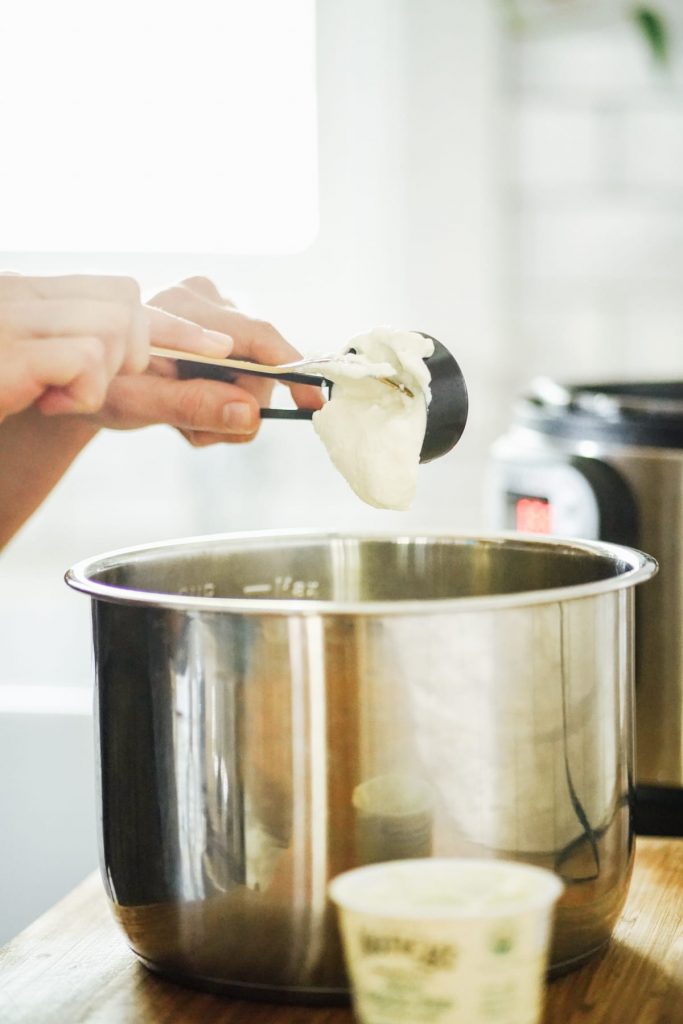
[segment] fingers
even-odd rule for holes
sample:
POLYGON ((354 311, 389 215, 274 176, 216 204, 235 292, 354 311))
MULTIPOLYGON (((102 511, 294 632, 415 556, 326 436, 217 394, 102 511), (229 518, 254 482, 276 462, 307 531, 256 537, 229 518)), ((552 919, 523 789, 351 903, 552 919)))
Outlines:
MULTIPOLYGON (((150 300, 151 305, 160 307, 188 320, 193 320, 207 328, 230 335, 233 340, 232 356, 270 365, 278 365, 300 359, 300 353, 269 323, 249 317, 227 304, 213 284, 207 278, 189 278, 181 284, 165 290, 150 300)), ((322 407, 323 401, 319 388, 307 385, 292 385, 291 390, 295 401, 300 407, 316 409, 322 407)), ((254 385, 240 378, 240 385, 253 391, 254 385)), ((267 402, 270 392, 270 388, 261 391, 267 402)))
POLYGON ((232 339, 227 332, 213 329, 184 317, 173 310, 161 309, 146 305, 144 309, 151 342, 165 347, 190 351, 197 354, 219 358, 228 356, 231 352, 233 344, 232 339))
POLYGON ((4 338, 23 339, 39 339, 52 338, 55 345, 55 339, 80 336, 100 338, 104 343, 102 350, 102 358, 110 377, 120 371, 125 363, 136 362, 128 350, 127 341, 132 311, 116 303, 87 300, 56 299, 40 301, 19 301, 4 303, 0 309, 0 330, 4 338))
POLYGON ((184 279, 180 285, 219 305, 231 308, 236 308, 236 304, 231 300, 221 295, 216 286, 211 280, 205 277, 197 276, 184 279))
MULTIPOLYGON (((183 290, 197 303, 207 306, 202 316, 189 319, 170 311, 141 306, 138 284, 130 278, 82 276, 36 277, 9 274, 0 276, 0 359, 3 364, 3 379, 0 385, 0 418, 35 402, 45 414, 91 412, 103 406, 107 385, 119 375, 139 375, 148 367, 150 343, 222 358, 231 352, 232 342, 221 318, 212 321, 207 310, 221 311, 219 306, 188 288, 183 290)), ((205 279, 191 279, 191 286, 221 299, 214 287, 205 279)), ((250 395, 246 395, 248 410, 257 404, 250 395)), ((249 430, 255 432, 254 415, 249 416, 249 430)))
POLYGON ((114 301, 129 305, 140 304, 139 284, 132 278, 124 276, 104 275, 74 275, 35 277, 15 274, 0 275, 0 302, 14 298, 18 300, 53 299, 63 298, 114 301))
POLYGON ((179 431, 193 447, 208 447, 219 443, 242 444, 247 443, 253 440, 254 435, 224 434, 191 430, 179 429, 179 431))
POLYGON ((203 379, 181 380, 148 374, 140 376, 118 377, 110 386, 102 421, 105 425, 122 428, 136 428, 158 423, 164 423, 177 427, 195 444, 204 444, 219 440, 226 441, 247 441, 254 437, 260 425, 259 407, 254 397, 235 385, 203 379), (210 442, 200 435, 210 435, 214 439, 210 442))
MULTIPOLYGON (((270 365, 279 365, 295 361, 301 358, 301 354, 268 322, 252 318, 234 309, 224 310, 226 327, 233 338, 234 346, 232 356, 270 365)), ((307 385, 294 384, 289 386, 293 397, 298 407, 317 409, 324 403, 319 388, 307 385)))
POLYGON ((161 292, 150 301, 150 305, 163 309, 174 315, 196 323, 207 329, 230 335, 230 311, 204 295, 198 293, 183 285, 176 285, 161 292))
POLYGON ((29 339, 3 346, 3 364, 0 379, 0 409, 5 416, 20 411, 35 401, 46 415, 68 412, 93 412, 101 407, 105 398, 109 379, 105 367, 103 342, 98 337, 71 337, 29 339))
POLYGON ((0 278, 0 340, 10 338, 52 337, 84 335, 100 337, 105 343, 104 360, 110 376, 118 372, 141 372, 147 367, 149 342, 146 322, 142 315, 138 284, 131 278, 78 275, 59 277, 29 277, 17 275, 8 275, 0 278))
POLYGON ((146 312, 139 301, 133 306, 128 337, 128 350, 122 364, 120 373, 136 373, 145 371, 149 363, 150 332, 146 312))

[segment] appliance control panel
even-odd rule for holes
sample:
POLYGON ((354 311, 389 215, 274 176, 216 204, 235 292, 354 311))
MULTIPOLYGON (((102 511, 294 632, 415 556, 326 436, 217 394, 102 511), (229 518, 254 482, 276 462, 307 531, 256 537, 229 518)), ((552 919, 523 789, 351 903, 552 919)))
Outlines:
POLYGON ((630 489, 617 471, 610 465, 600 460, 581 456, 523 452, 506 447, 495 452, 489 486, 489 517, 495 528, 586 539, 599 539, 628 544, 636 544, 637 528, 635 503, 630 489))
POLYGON ((544 534, 554 534, 592 539, 599 539, 600 515, 597 497, 585 477, 570 464, 556 463, 520 462, 505 464, 501 506, 499 514, 501 528, 544 534))

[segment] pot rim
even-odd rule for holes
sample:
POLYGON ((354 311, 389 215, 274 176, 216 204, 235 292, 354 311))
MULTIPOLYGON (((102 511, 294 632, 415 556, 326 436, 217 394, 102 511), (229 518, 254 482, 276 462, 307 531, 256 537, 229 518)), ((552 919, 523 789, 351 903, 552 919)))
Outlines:
POLYGON ((66 572, 65 581, 71 588, 110 603, 190 611, 259 615, 319 615, 408 616, 513 608, 588 598, 631 587, 646 581, 659 570, 655 559, 640 550, 611 543, 515 532, 452 532, 438 530, 394 532, 315 530, 299 529, 231 532, 173 539, 119 549, 80 561, 66 572), (495 547, 513 544, 519 547, 545 546, 598 556, 609 561, 626 563, 629 568, 615 576, 587 583, 509 593, 442 598, 353 601, 280 597, 218 597, 160 593, 116 586, 91 579, 92 575, 148 554, 229 542, 234 545, 261 544, 270 545, 279 541, 291 542, 304 539, 313 543, 339 541, 379 541, 397 544, 438 541, 455 544, 483 544, 495 547))

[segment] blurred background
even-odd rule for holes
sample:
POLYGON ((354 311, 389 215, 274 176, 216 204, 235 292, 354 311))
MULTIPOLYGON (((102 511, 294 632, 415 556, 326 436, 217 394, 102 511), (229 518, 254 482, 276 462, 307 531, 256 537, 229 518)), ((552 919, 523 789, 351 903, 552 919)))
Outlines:
POLYGON ((205 274, 246 311, 271 321, 304 353, 332 352, 358 332, 383 323, 428 331, 454 351, 469 384, 471 416, 464 437, 450 456, 421 468, 417 500, 408 514, 364 507, 332 467, 309 423, 269 421, 252 445, 194 450, 169 428, 100 434, 39 511, 0 556, 0 942, 11 937, 95 867, 97 858, 91 711, 92 675, 88 601, 65 588, 62 574, 74 562, 105 550, 184 535, 262 528, 481 529, 487 526, 484 496, 489 445, 508 426, 515 396, 538 373, 564 380, 676 377, 683 375, 683 10, 674 0, 477 0, 202 0, 175 4, 118 2, 110 11, 78 0, 25 0, 4 18, 0 52, 0 267, 33 274, 124 273, 138 277, 146 295, 187 275, 205 274))

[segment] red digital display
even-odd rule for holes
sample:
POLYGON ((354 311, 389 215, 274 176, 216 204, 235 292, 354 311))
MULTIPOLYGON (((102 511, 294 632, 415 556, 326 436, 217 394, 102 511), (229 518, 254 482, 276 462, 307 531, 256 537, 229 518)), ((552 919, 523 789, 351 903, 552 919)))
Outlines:
POLYGON ((518 497, 515 502, 515 528, 520 531, 542 534, 550 534, 552 530, 552 507, 548 499, 537 497, 518 497))

